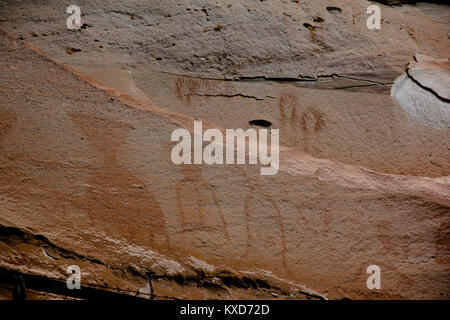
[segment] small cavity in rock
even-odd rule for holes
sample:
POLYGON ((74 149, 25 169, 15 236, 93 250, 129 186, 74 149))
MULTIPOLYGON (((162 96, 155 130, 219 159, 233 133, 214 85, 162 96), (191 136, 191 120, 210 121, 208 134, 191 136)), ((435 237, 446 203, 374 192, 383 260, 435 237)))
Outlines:
POLYGON ((273 124, 271 122, 263 119, 255 119, 257 120, 253 120, 249 121, 249 124, 252 125, 263 127, 269 127, 273 124))
POLYGON ((316 30, 317 28, 317 27, 312 25, 308 23, 304 23, 303 26, 311 31, 316 30))
POLYGON ((67 47, 69 48, 66 48, 66 53, 70 55, 71 54, 75 53, 76 52, 81 52, 81 49, 71 47, 67 47))
POLYGON ((341 8, 332 6, 328 6, 326 9, 329 11, 334 11, 341 12, 342 10, 341 8))

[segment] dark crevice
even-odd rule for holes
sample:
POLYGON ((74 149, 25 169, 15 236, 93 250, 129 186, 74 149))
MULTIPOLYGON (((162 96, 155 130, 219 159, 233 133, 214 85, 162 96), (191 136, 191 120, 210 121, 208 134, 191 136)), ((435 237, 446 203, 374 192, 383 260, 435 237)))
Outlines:
POLYGON ((91 286, 82 285, 82 290, 73 289, 73 290, 68 289, 67 284, 65 280, 38 275, 29 274, 4 268, 0 268, 0 283, 7 284, 14 286, 13 293, 14 297, 18 300, 24 300, 26 297, 26 290, 29 289, 56 294, 58 295, 82 299, 90 299, 101 300, 106 299, 110 300, 131 301, 145 301, 143 297, 106 290, 102 288, 91 286))
POLYGON ((372 1, 384 4, 384 5, 393 6, 399 6, 405 4, 415 4, 419 2, 425 2, 443 4, 449 4, 448 0, 370 0, 372 1))
MULTIPOLYGON (((150 288, 150 293, 145 293, 129 290, 110 287, 106 285, 82 284, 83 290, 68 290, 66 284, 66 279, 55 278, 39 275, 28 274, 0 267, 0 283, 10 283, 14 286, 18 278, 23 278, 26 288, 82 299, 124 298, 135 299, 150 298, 177 299, 179 298, 160 295, 154 292, 152 281, 158 279, 175 282, 180 285, 186 285, 218 291, 227 291, 231 288, 247 290, 257 290, 268 294, 273 291, 286 296, 290 294, 272 283, 258 277, 243 275, 237 272, 226 270, 218 270, 214 272, 206 272, 202 270, 198 270, 193 274, 186 275, 182 274, 157 274, 143 267, 142 271, 133 266, 111 266, 97 259, 74 252, 56 245, 43 235, 35 234, 16 227, 0 225, 0 241, 9 246, 19 245, 23 243, 42 248, 52 254, 51 258, 62 258, 89 262, 106 267, 111 270, 117 271, 127 278, 131 277, 148 281, 150 288)), ((299 292, 306 298, 323 299, 323 297, 309 293, 299 292)), ((266 125, 271 122, 264 120, 254 120, 258 123, 262 122, 266 125)))
POLYGON ((446 103, 450 103, 450 99, 449 99, 442 97, 432 89, 423 85, 418 81, 409 73, 409 69, 407 69, 406 72, 406 74, 408 77, 410 79, 417 85, 421 88, 431 93, 435 96, 440 100, 446 103))
POLYGON ((85 256, 58 246, 51 242, 49 239, 42 235, 38 234, 36 235, 15 227, 11 227, 0 225, 0 241, 7 244, 11 244, 15 242, 19 242, 28 244, 43 248, 46 252, 50 252, 49 256, 50 256, 54 259, 58 259, 61 257, 67 259, 72 259, 86 261, 101 265, 106 266, 103 262, 97 259, 85 256))
MULTIPOLYGON (((193 95, 201 97, 222 97, 227 98, 238 97, 249 98, 254 99, 260 101, 264 100, 264 98, 260 98, 255 96, 247 95, 241 93, 231 94, 213 94, 204 93, 200 94, 186 94, 186 96, 191 96, 193 95)), ((274 97, 268 96, 265 97, 268 98, 272 98, 274 97)))
POLYGON ((382 86, 386 85, 390 85, 393 83, 385 83, 377 81, 357 78, 346 76, 341 75, 334 73, 335 74, 324 75, 320 75, 315 77, 309 76, 305 76, 299 75, 299 78, 286 77, 288 78, 282 77, 279 78, 275 77, 267 77, 263 76, 247 77, 240 77, 236 79, 229 81, 249 81, 247 82, 256 81, 262 81, 285 82, 315 82, 332 81, 337 78, 349 80, 362 82, 370 84, 374 84, 382 86))

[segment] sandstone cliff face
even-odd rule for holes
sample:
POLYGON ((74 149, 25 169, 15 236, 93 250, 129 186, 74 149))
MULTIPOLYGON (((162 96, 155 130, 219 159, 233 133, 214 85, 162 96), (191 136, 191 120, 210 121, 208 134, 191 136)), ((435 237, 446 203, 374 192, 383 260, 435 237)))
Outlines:
POLYGON ((83 285, 133 295, 157 298, 281 298, 285 299, 396 298, 449 298, 450 277, 449 270, 450 155, 448 117, 445 63, 419 57, 405 72, 422 85, 416 88, 397 80, 390 98, 390 83, 400 75, 417 50, 440 59, 448 55, 448 7, 431 4, 383 8, 383 32, 365 29, 365 10, 371 1, 322 1, 248 2, 207 3, 206 8, 196 2, 83 2, 85 28, 75 32, 65 30, 65 4, 2 2, 0 27, 10 33, 0 33, 0 268, 56 279, 67 279, 66 266, 80 265, 83 285), (250 128, 254 119, 265 119, 281 131, 280 170, 276 176, 261 176, 258 165, 174 165, 170 160, 172 131, 181 127, 192 131, 194 119, 203 120, 205 128, 250 128), (429 121, 411 112, 410 96, 420 103, 428 92, 441 102, 443 113, 429 121), (368 290, 366 266, 378 264, 382 272, 382 290, 368 290), (342 11, 325 9, 329 5, 340 7, 342 11), (430 62, 436 68, 428 74, 430 62), (325 21, 313 22, 319 16, 325 21))
POLYGON ((448 53, 449 14, 447 8, 434 4, 419 3, 415 6, 391 7, 379 4, 382 8, 383 29, 375 31, 366 28, 367 8, 377 2, 362 0, 339 1, 335 0, 293 1, 245 1, 229 0, 224 2, 197 0, 142 1, 138 0, 127 1, 109 0, 93 1, 85 0, 78 2, 83 14, 82 21, 84 28, 77 32, 66 30, 66 8, 72 3, 68 1, 49 3, 45 1, 8 1, 0 3, 2 15, 1 27, 37 46, 43 45, 47 54, 61 62, 68 64, 85 64, 86 60, 91 64, 122 69, 145 69, 211 78, 251 78, 255 77, 312 80, 336 74, 374 81, 378 83, 390 83, 402 72, 406 63, 418 52, 439 58, 445 58, 448 53), (72 55, 65 54, 68 47, 82 50, 72 55))

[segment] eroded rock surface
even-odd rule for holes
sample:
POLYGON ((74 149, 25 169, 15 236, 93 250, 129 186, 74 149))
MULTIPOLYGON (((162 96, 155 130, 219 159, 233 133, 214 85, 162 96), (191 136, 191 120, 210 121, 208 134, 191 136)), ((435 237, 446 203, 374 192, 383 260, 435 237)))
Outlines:
POLYGON ((435 59, 422 55, 416 55, 416 60, 410 63, 406 71, 397 79, 392 88, 391 95, 400 107, 413 119, 432 127, 441 128, 450 128, 450 61, 447 59, 435 59))
MULTIPOLYGON (((66 281, 68 265, 80 266, 83 286, 113 293, 160 299, 241 299, 258 298, 301 299, 348 298, 449 299, 450 277, 450 161, 448 98, 449 6, 426 3, 382 7, 382 31, 366 29, 366 9, 374 1, 163 1, 80 1, 83 29, 74 32, 66 29, 68 2, 8 1, 0 2, 0 30, 0 55, 0 275, 16 271, 57 283, 66 281), (174 165, 170 159, 172 130, 185 128, 192 132, 194 120, 203 120, 204 128, 280 128, 280 170, 276 176, 261 176, 259 165, 174 165), (382 290, 368 290, 366 267, 376 263, 382 270, 382 290), (393 87, 390 98, 391 85, 417 51, 434 58, 419 55, 393 87)), ((61 298, 65 295, 30 291, 30 297, 61 298)), ((10 286, 1 284, 0 297, 9 298, 10 286)))
POLYGON ((1 197, 1 267, 65 279, 67 265, 78 264, 83 271, 83 281, 88 284, 136 292, 146 287, 150 278, 155 298, 246 298, 250 297, 313 298, 371 297, 410 298, 448 298, 449 277, 448 220, 450 188, 448 178, 411 177, 379 173, 358 167, 312 157, 293 148, 282 147, 280 172, 275 177, 261 177, 256 166, 176 166, 170 160, 170 133, 180 126, 192 130, 193 118, 153 106, 73 72, 26 47, 22 42, 1 34, 1 75, 2 81, 0 153, 1 197), (369 291, 366 286, 366 267, 371 264, 379 264, 383 271, 383 291, 369 291))
POLYGON ((66 8, 72 3, 68 1, 50 2, 41 0, 24 2, 8 0, 0 4, 1 19, 0 27, 45 50, 50 57, 66 64, 83 64, 87 61, 93 65, 121 69, 146 69, 207 78, 254 78, 301 79, 312 80, 336 74, 383 83, 391 83, 403 70, 406 61, 417 52, 440 58, 446 58, 450 49, 448 40, 450 12, 447 6, 421 3, 399 7, 382 6, 382 30, 369 30, 365 23, 369 16, 365 10, 375 2, 362 0, 267 1, 233 0, 222 1, 186 0, 149 1, 85 0, 78 3, 83 14, 82 19, 83 29, 72 31, 66 29, 66 8))

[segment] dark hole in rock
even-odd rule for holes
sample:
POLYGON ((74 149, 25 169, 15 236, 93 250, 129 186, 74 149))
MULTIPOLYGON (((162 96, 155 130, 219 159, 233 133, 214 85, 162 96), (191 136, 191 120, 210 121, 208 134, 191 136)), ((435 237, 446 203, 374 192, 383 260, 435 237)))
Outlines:
POLYGON ((76 52, 81 52, 81 49, 71 47, 67 47, 66 49, 66 53, 68 54, 72 54, 76 52))
POLYGON ((257 120, 253 120, 249 121, 249 124, 252 125, 263 127, 269 127, 273 124, 271 122, 266 120, 260 119, 255 119, 257 120))
POLYGON ((316 17, 316 19, 315 17, 313 21, 316 22, 320 22, 318 23, 323 22, 326 21, 324 19, 320 17, 316 17))
POLYGON ((316 30, 317 28, 317 27, 312 25, 308 23, 304 23, 303 26, 311 31, 316 30))
POLYGON ((328 6, 326 9, 329 11, 334 11, 341 12, 342 10, 341 8, 332 6, 328 6))

